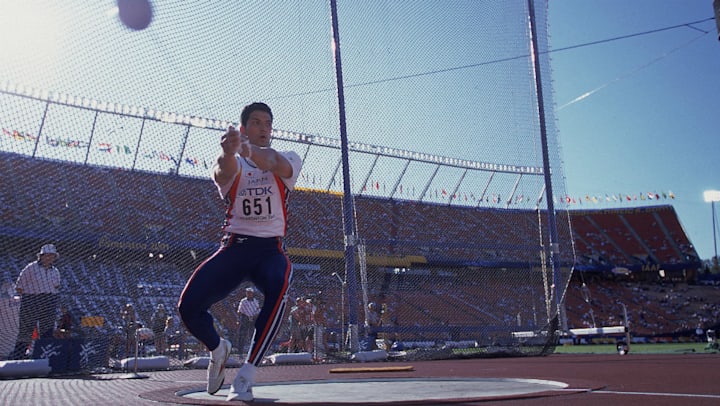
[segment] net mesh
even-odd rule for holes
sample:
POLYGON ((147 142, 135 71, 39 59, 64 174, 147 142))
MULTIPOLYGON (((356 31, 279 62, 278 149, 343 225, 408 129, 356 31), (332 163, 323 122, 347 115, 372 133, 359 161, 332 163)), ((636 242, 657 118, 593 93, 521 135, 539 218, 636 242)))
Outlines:
MULTIPOLYGON (((39 344, 65 342, 83 356, 74 369, 93 370, 110 367, 133 355, 167 355, 174 365, 208 352, 181 325, 174 306, 190 273, 218 248, 224 206, 209 176, 225 128, 237 124, 243 104, 263 100, 274 109, 273 149, 296 151, 305 161, 289 206, 290 221, 286 244, 295 269, 289 301, 305 314, 306 340, 294 336, 288 318, 271 352, 311 352, 315 361, 347 360, 359 352, 383 349, 398 359, 429 359, 476 356, 541 355, 553 350, 562 321, 562 302, 574 262, 569 223, 563 202, 551 198, 565 195, 557 138, 552 107, 548 54, 546 2, 409 1, 341 2, 337 6, 344 102, 339 103, 329 1, 152 2, 152 21, 146 29, 132 31, 119 20, 115 2, 5 0, 3 5, 0 77, 1 256, 2 301, 0 358, 38 357, 39 344), (15 290, 19 275, 47 243, 58 248, 59 290, 33 306, 51 321, 20 321, 22 295, 15 290), (534 66, 529 7, 533 6, 540 70, 534 66), (352 231, 342 228, 347 206, 351 205, 352 231), (348 148, 342 151, 341 117, 346 121, 348 148), (349 186, 343 182, 343 152, 348 155, 349 186), (547 137, 547 168, 543 159, 543 132, 547 137)), ((220 331, 237 345, 241 337, 237 307, 247 285, 211 308, 220 331)))

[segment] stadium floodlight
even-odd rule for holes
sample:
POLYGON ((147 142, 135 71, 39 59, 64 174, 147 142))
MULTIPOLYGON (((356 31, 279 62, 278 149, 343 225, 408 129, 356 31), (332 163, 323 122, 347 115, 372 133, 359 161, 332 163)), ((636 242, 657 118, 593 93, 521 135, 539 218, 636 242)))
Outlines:
POLYGON ((706 190, 703 195, 704 197, 704 202, 711 202, 712 218, 713 237, 714 253, 714 258, 717 258, 717 243, 716 230, 715 207, 715 202, 720 201, 720 191, 716 190, 706 190))

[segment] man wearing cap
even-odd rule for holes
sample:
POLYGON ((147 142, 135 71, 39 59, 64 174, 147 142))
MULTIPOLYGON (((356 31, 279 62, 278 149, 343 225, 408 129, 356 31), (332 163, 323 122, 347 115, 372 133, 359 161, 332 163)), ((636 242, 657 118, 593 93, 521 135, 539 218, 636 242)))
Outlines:
POLYGON ((255 292, 253 287, 247 287, 245 291, 246 295, 240 302, 237 309, 237 312, 239 320, 239 327, 238 348, 241 353, 247 350, 246 347, 249 344, 255 329, 255 320, 261 309, 259 301, 254 294, 255 292))
POLYGON ((165 329, 166 327, 168 314, 163 303, 159 303, 151 316, 150 327, 153 332, 155 348, 157 354, 163 354, 166 350, 166 344, 165 329))
POLYGON ((54 325, 58 303, 58 293, 60 285, 60 272, 53 264, 59 256, 55 246, 51 243, 42 246, 37 256, 37 260, 30 263, 21 271, 16 283, 16 291, 21 297, 21 302, 19 316, 19 331, 13 356, 17 359, 23 359, 33 338, 33 333, 37 325, 39 338, 49 338, 53 336, 54 325))

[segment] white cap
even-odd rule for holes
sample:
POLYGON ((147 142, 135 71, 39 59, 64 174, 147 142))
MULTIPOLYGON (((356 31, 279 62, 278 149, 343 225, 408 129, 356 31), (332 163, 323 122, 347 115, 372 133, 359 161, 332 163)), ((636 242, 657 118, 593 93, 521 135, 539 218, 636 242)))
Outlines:
POLYGON ((40 251, 38 255, 50 254, 54 254, 58 259, 59 255, 59 254, 56 249, 55 245, 51 244, 47 244, 42 246, 40 251))

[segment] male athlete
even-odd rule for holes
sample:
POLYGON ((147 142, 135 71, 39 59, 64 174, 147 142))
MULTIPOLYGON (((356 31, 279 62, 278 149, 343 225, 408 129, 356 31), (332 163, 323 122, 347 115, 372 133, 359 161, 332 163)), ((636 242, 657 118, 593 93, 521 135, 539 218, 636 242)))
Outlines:
POLYGON ((220 248, 194 271, 182 292, 178 305, 178 310, 187 330, 206 346, 211 353, 208 375, 207 392, 214 395, 224 383, 224 366, 231 349, 231 343, 216 332, 209 309, 213 304, 225 298, 244 281, 251 281, 264 296, 264 304, 255 322, 255 330, 247 356, 231 387, 227 400, 253 401, 252 387, 256 370, 278 331, 284 316, 285 298, 292 276, 291 263, 285 251, 283 240, 287 225, 287 204, 288 192, 293 189, 302 165, 299 155, 294 152, 278 152, 270 147, 273 118, 271 109, 265 103, 253 103, 244 107, 241 116, 241 125, 238 131, 231 125, 221 139, 222 150, 213 169, 213 179, 227 207, 220 248))

